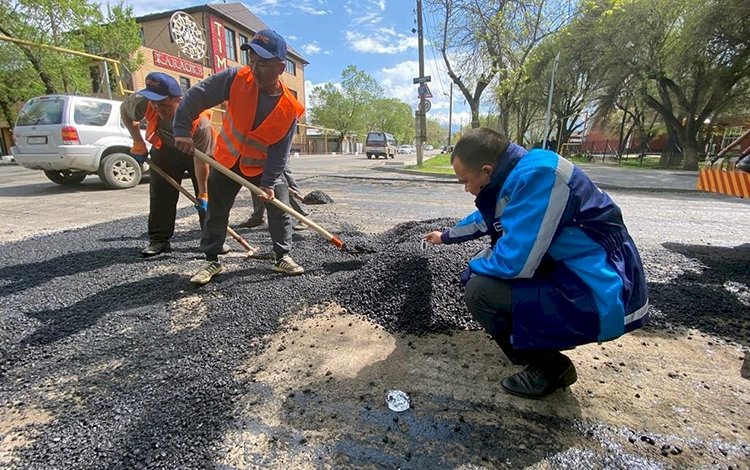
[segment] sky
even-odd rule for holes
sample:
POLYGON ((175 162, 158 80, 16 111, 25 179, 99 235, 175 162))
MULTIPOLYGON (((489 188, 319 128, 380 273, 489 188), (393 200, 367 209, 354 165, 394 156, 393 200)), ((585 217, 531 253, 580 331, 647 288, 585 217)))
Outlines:
MULTIPOLYGON (((412 79, 419 76, 419 62, 416 7, 416 0, 249 0, 242 3, 266 24, 284 37, 288 43, 309 62, 305 69, 305 90, 308 97, 314 86, 340 82, 343 70, 349 65, 355 65, 375 79, 385 91, 385 97, 393 97, 407 103, 415 110, 418 104, 417 88, 412 79)), ((449 118, 450 79, 445 71, 439 51, 431 46, 427 37, 439 29, 438 23, 433 15, 425 12, 423 16, 424 44, 424 75, 432 77, 428 85, 433 96, 427 117, 438 120, 447 130, 449 118)), ((137 16, 175 9, 175 3, 169 0, 129 0, 137 16)), ((452 125, 455 132, 461 123, 470 121, 470 113, 458 90, 454 87, 452 125)), ((213 2, 205 1, 179 3, 183 8, 213 2)))

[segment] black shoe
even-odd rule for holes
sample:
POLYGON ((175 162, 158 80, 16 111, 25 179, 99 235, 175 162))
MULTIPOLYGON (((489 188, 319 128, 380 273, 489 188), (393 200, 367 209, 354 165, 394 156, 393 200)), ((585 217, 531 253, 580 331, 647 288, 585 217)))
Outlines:
POLYGON ((225 245, 224 243, 221 250, 219 253, 220 255, 224 255, 228 254, 231 250, 229 246, 225 243, 225 245))
POLYGON ((169 241, 151 241, 148 247, 141 251, 141 255, 145 258, 154 256, 158 255, 162 253, 171 251, 171 245, 169 241))
POLYGON ((746 172, 750 172, 750 155, 747 155, 739 160, 736 164, 736 168, 742 171, 746 172))
POLYGON ((239 227, 249 228, 253 228, 264 224, 265 223, 264 219, 253 219, 252 217, 242 223, 238 224, 239 227))
POLYGON ((502 380, 501 385, 510 394, 525 398, 531 398, 535 399, 544 397, 561 388, 569 386, 577 381, 577 373, 575 367, 568 357, 558 353, 544 363, 532 364, 526 367, 523 371, 502 380))

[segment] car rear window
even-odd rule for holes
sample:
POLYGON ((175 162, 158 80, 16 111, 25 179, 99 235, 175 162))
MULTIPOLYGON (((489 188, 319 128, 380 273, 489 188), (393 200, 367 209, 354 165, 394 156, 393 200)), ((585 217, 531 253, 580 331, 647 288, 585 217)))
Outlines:
POLYGON ((95 126, 103 126, 107 124, 112 110, 112 106, 110 103, 95 101, 81 100, 77 100, 74 109, 74 115, 73 119, 76 124, 95 126))
POLYGON ((63 111, 65 100, 62 98, 35 98, 28 101, 21 110, 17 119, 16 126, 53 125, 62 123, 63 111))
POLYGON ((370 133, 372 134, 368 134, 367 141, 370 142, 385 142, 385 135, 381 133, 370 133))

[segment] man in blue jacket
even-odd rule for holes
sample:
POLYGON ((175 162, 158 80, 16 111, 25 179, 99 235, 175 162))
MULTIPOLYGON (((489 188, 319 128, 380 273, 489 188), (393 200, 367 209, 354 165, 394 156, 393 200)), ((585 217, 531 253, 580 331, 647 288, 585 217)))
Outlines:
POLYGON ((501 385, 508 393, 527 398, 540 398, 577 381, 575 365, 561 351, 588 343, 612 340, 646 323, 648 310, 647 285, 641 261, 634 242, 625 227, 619 207, 578 168, 554 152, 538 149, 528 151, 491 129, 479 128, 468 132, 457 142, 451 156, 454 171, 467 192, 475 196, 477 210, 444 232, 435 231, 424 236, 432 245, 458 243, 489 235, 491 244, 470 260, 461 278, 465 286, 465 302, 473 316, 495 340, 512 363, 527 365, 522 371, 503 380, 501 385))

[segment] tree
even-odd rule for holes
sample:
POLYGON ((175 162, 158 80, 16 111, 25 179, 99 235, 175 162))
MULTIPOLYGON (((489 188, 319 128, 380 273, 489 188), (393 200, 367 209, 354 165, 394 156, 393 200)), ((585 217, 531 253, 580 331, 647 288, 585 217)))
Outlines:
POLYGON ((426 123, 427 133, 427 137, 426 142, 436 148, 441 147, 443 142, 447 141, 447 134, 448 130, 442 126, 438 120, 434 119, 427 119, 426 123))
POLYGON ((415 124, 410 105, 394 98, 383 98, 374 101, 372 108, 367 119, 368 123, 368 130, 376 130, 386 132, 391 134, 401 143, 407 142, 411 143, 414 139, 415 133, 415 124))
MULTIPOLYGON (((139 66, 140 58, 133 54, 140 45, 139 29, 132 15, 132 7, 126 7, 121 3, 107 9, 106 16, 101 12, 99 4, 70 0, 8 0, 0 4, 0 33, 10 37, 41 44, 95 54, 120 60, 133 67, 139 66)), ((25 44, 12 43, 12 46, 34 71, 45 93, 90 91, 90 73, 91 59, 25 44)), ((16 69, 0 67, 0 73, 14 73, 16 69)), ((20 59, 15 57, 12 62, 16 68, 20 59)))
POLYGON ((646 105, 659 113, 670 135, 678 142, 683 154, 682 168, 695 170, 698 166, 700 144, 699 137, 707 121, 714 120, 737 100, 746 95, 750 82, 750 25, 746 20, 749 12, 746 0, 634 0, 626 2, 619 0, 599 0, 588 2, 584 15, 591 26, 591 43, 598 51, 600 64, 609 70, 608 79, 611 84, 633 81, 646 105))
POLYGON ((493 81, 497 81, 496 99, 500 108, 500 128, 507 134, 513 109, 521 104, 516 100, 524 78, 520 72, 528 56, 538 42, 567 23, 575 12, 573 0, 517 0, 488 2, 481 0, 428 0, 429 7, 440 19, 441 31, 434 33, 433 41, 438 45, 451 80, 457 85, 470 107, 472 115, 471 126, 475 128, 480 125, 479 109, 481 97, 484 91, 493 81))
POLYGON ((312 90, 310 100, 311 107, 310 112, 311 122, 318 126, 335 129, 339 132, 338 141, 339 150, 345 137, 354 133, 365 133, 367 129, 367 119, 369 111, 376 100, 383 94, 383 90, 377 82, 365 72, 359 69, 354 65, 348 65, 341 74, 341 84, 327 83, 312 90))

